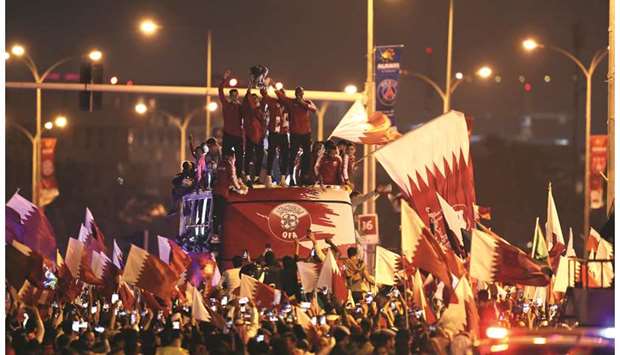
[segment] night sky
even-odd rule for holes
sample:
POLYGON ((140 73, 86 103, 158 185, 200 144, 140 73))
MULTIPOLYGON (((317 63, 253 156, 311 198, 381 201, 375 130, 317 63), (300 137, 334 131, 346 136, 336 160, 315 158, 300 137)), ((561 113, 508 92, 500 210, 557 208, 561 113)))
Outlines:
MULTIPOLYGON (((281 1, 238 1, 231 0, 189 1, 29 1, 8 0, 6 4, 6 46, 21 42, 40 66, 47 66, 62 57, 86 52, 95 47, 103 50, 106 76, 117 75, 123 83, 129 79, 138 84, 205 85, 205 42, 207 29, 213 30, 213 82, 228 67, 245 79, 248 67, 260 63, 270 67, 272 77, 282 81, 288 88, 300 85, 313 90, 342 90, 347 83, 354 83, 361 89, 365 80, 366 2, 347 0, 281 1), (144 38, 137 30, 139 19, 153 17, 163 28, 155 38, 144 38)), ((608 0, 525 0, 515 1, 455 0, 455 13, 453 71, 473 74, 480 65, 489 65, 502 80, 499 84, 495 81, 463 83, 453 96, 453 108, 471 114, 477 119, 476 130, 503 137, 510 136, 519 116, 529 113, 565 113, 573 123, 577 117, 578 146, 583 144, 583 109, 585 80, 568 59, 550 51, 541 50, 534 53, 524 53, 520 45, 524 37, 533 36, 541 42, 566 48, 587 63, 595 51, 608 45, 608 0), (534 89, 526 94, 518 78, 522 74, 534 89), (549 83, 544 82, 544 75, 552 77, 549 83)), ((444 86, 448 0, 375 0, 375 44, 404 44, 402 68, 426 74, 444 86)), ((421 82, 411 78, 403 78, 401 84, 396 112, 399 129, 404 131, 441 113, 440 98, 421 82)), ((607 93, 606 60, 601 63, 593 82, 592 133, 606 133, 607 93)), ((22 66, 7 65, 7 81, 31 80, 29 74, 22 66)), ((579 204, 563 207, 569 215, 580 216, 579 204)), ((478 196, 485 196, 484 186, 477 186, 478 196)), ((545 203, 536 207, 537 214, 544 213, 545 203)), ((535 192, 544 196, 546 183, 535 192)), ((523 240, 532 238, 530 233, 523 237, 511 237, 523 240)), ((7 98, 7 111, 11 109, 11 100, 7 98)), ((12 193, 12 186, 7 186, 7 193, 12 193)), ((328 117, 335 123, 339 117, 328 117)), ((77 103, 70 100, 74 110, 77 103)))

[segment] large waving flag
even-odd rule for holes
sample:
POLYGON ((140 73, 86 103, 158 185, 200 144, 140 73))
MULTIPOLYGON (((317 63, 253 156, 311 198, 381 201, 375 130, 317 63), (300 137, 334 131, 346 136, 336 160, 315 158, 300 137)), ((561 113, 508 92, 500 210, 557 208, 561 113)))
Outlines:
POLYGON ((340 269, 334 256, 330 248, 327 254, 322 266, 317 283, 317 288, 325 288, 330 292, 341 302, 346 302, 348 295, 348 290, 346 287, 345 278, 343 273, 340 269))
POLYGON ((105 239, 103 234, 95 221, 94 217, 90 209, 86 208, 84 226, 87 232, 86 243, 90 248, 98 251, 106 254, 105 239))
POLYGON ((429 230, 424 224, 416 212, 403 200, 401 203, 401 249, 406 261, 414 266, 432 274, 441 281, 451 290, 452 279, 446 258, 441 249, 431 235, 429 230))
POLYGON ((178 244, 171 240, 162 236, 158 236, 158 247, 160 259, 170 266, 172 270, 173 270, 179 275, 186 271, 189 266, 192 262, 191 258, 178 244))
POLYGON ((463 331, 467 331, 475 338, 479 338, 479 316, 475 302, 473 292, 469 281, 466 277, 462 277, 459 281, 455 289, 459 301, 455 304, 449 304, 447 308, 442 314, 439 320, 438 325, 451 337, 452 337, 463 331))
POLYGON ((53 262, 56 256, 56 239, 51 225, 42 210, 20 195, 17 191, 7 203, 5 212, 6 216, 6 240, 9 242, 16 240, 53 262))
POLYGON ((169 300, 176 285, 179 276, 170 266, 141 248, 132 245, 128 256, 122 277, 122 279, 130 285, 134 285, 152 293, 164 300, 169 300))
POLYGON ((443 223, 439 223, 442 216, 442 210, 436 194, 441 195, 457 212, 461 213, 470 230, 475 224, 473 207, 475 202, 473 167, 469 149, 469 141, 466 120, 461 112, 451 111, 430 121, 422 126, 409 132, 398 139, 377 150, 375 156, 395 183, 399 186, 410 203, 428 227, 433 220, 437 228, 437 236, 445 247, 449 245, 443 223))
POLYGON ((470 276, 480 281, 489 282, 500 282, 510 284, 516 284, 536 286, 545 286, 549 284, 549 276, 543 272, 543 267, 537 263, 524 252, 488 230, 482 231, 474 228, 472 235, 472 243, 470 263, 470 276))
POLYGON ((316 287, 318 281, 321 264, 306 262, 297 262, 297 267, 303 291, 306 292, 312 292, 316 287))
POLYGON ((380 246, 377 246, 375 256, 375 281, 377 284, 394 286, 398 273, 402 267, 400 262, 401 256, 391 251, 380 246))
POLYGON ((385 144, 401 136, 392 125, 389 117, 380 112, 376 112, 368 117, 366 110, 360 100, 357 99, 341 120, 330 136, 344 139, 355 143, 380 145, 385 144))
POLYGON ((549 256, 552 267, 555 271, 557 268, 559 260, 559 256, 565 251, 566 247, 556 207, 552 193, 551 183, 549 184, 548 195, 547 211, 545 235, 549 252, 549 256))
POLYGON ((259 307, 272 307, 272 306, 280 303, 281 299, 281 291, 259 281, 242 273, 241 278, 239 297, 246 297, 250 299, 259 307))

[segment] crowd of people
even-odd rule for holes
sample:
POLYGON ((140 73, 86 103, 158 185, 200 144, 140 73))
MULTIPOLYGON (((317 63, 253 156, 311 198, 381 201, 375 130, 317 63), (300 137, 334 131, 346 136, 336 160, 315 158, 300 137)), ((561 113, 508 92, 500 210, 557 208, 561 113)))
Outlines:
POLYGON ((212 137, 196 146, 190 134, 189 147, 194 157, 194 162, 187 161, 182 163, 182 170, 173 180, 173 206, 172 211, 176 211, 179 202, 183 195, 198 190, 212 189, 217 197, 227 197, 230 190, 243 194, 256 184, 261 184, 269 188, 273 186, 346 185, 353 187, 353 179, 356 167, 356 148, 353 143, 342 140, 337 142, 333 140, 312 142, 311 133, 311 114, 317 111, 313 101, 304 98, 304 89, 300 87, 295 88, 295 98, 287 97, 283 89, 275 90, 275 97, 270 94, 271 79, 267 79, 264 86, 259 89, 260 96, 253 91, 253 85, 251 80, 244 99, 240 99, 238 90, 232 87, 226 95, 224 90, 231 78, 231 71, 226 71, 218 87, 224 125, 221 139, 212 137))
MULTIPOLYGON (((11 288, 6 295, 6 334, 7 354, 300 354, 469 354, 476 333, 484 338, 484 330, 491 326, 534 328, 560 326, 560 305, 545 305, 544 300, 527 300, 521 289, 493 284, 477 291, 476 298, 480 331, 465 327, 456 332, 443 322, 442 315, 448 307, 438 283, 432 282, 424 286, 424 291, 431 303, 426 310, 414 299, 412 291, 402 279, 390 286, 377 285, 354 247, 348 249, 346 255, 340 256, 347 288, 351 293, 346 300, 338 299, 333 292, 323 289, 307 292, 300 281, 296 262, 301 260, 298 255, 279 258, 267 247, 262 255, 252 257, 246 254, 234 257, 232 268, 223 271, 220 280, 204 280, 195 290, 209 315, 209 322, 196 316, 196 300, 191 296, 174 298, 168 305, 152 301, 134 287, 135 303, 125 305, 117 293, 106 297, 93 286, 84 286, 80 295, 71 301, 52 300, 34 305, 26 301, 11 288), (266 305, 250 297, 240 297, 241 279, 244 274, 283 292, 279 302, 266 305)), ((321 250, 314 245, 313 253, 302 261, 320 263, 329 249, 321 250)), ((337 249, 332 244, 330 250, 335 253, 337 249)), ((309 238, 316 243, 311 233, 309 238)))

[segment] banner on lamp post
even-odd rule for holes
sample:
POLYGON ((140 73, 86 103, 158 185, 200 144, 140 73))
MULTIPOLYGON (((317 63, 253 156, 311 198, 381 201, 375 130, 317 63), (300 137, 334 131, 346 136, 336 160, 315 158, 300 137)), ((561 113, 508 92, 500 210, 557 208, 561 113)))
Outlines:
POLYGON ((590 201, 591 209, 598 209, 604 207, 604 198, 603 200, 604 192, 603 175, 605 174, 607 162, 607 145, 608 139, 607 135, 591 135, 590 153, 590 201))
POLYGON ((403 45, 391 45, 387 46, 379 46, 375 47, 375 81, 376 85, 375 90, 375 95, 376 103, 375 107, 377 112, 381 112, 387 115, 390 119, 393 125, 395 125, 395 121, 394 108, 398 91, 398 84, 400 73, 400 56, 403 45))
POLYGON ((40 170, 41 172, 39 188, 39 205, 44 206, 50 204, 59 194, 58 185, 55 176, 55 151, 57 140, 56 138, 41 138, 41 163, 40 170))

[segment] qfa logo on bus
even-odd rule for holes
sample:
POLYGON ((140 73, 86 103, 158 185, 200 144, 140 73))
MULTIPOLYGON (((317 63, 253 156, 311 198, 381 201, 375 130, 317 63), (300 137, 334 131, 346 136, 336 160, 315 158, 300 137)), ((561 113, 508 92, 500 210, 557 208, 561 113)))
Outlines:
POLYGON ((283 203, 272 209, 268 217, 268 223, 271 233, 277 238, 286 242, 290 242, 303 237, 312 224, 311 217, 308 211, 300 205, 293 203, 283 203))

